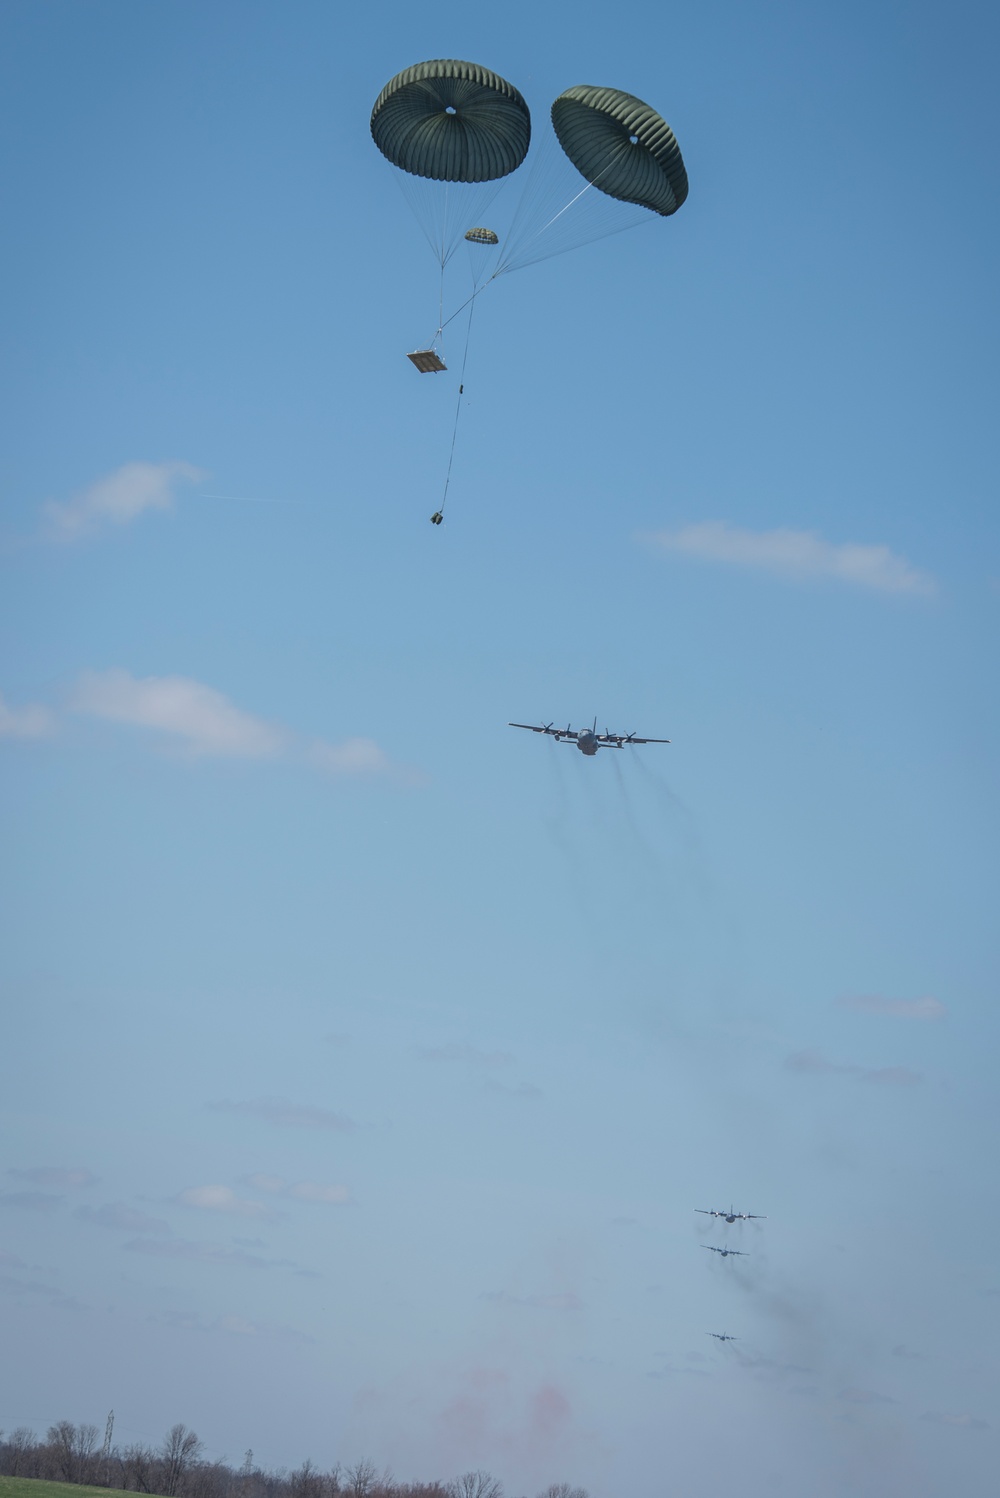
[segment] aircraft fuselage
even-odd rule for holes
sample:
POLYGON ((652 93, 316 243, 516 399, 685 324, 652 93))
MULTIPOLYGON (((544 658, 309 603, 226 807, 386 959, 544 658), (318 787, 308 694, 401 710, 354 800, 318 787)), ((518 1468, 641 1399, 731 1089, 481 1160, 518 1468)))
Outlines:
POLYGON ((584 730, 579 733, 577 740, 577 747, 584 755, 593 756, 598 752, 599 744, 596 735, 592 730, 584 730))

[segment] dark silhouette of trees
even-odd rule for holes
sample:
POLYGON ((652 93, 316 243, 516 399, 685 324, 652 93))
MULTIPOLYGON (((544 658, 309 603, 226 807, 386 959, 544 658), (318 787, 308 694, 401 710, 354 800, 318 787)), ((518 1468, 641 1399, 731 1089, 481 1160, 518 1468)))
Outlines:
POLYGON ((166 1469, 164 1492, 167 1498, 175 1498, 182 1478, 189 1468, 197 1459, 203 1449, 203 1444, 194 1432, 189 1430, 182 1424, 178 1423, 171 1428, 164 1441, 161 1452, 166 1469))
POLYGON ((477 1470, 465 1473, 447 1485, 452 1498, 503 1498, 502 1484, 485 1471, 477 1470))
POLYGON ((140 1443, 133 1443, 126 1447, 118 1459, 117 1464, 121 1471, 122 1480, 119 1485, 124 1489, 141 1493, 150 1493, 156 1459, 152 1449, 140 1443))
POLYGON ((16 1427, 5 1444, 5 1449, 7 1457, 6 1473, 12 1476, 25 1475, 22 1470, 26 1460, 27 1453, 33 1450, 35 1443, 33 1432, 27 1427, 16 1427))
POLYGON ((91 1424, 76 1426, 67 1421, 61 1421, 49 1428, 46 1439, 59 1481, 71 1483, 81 1483, 89 1476, 98 1434, 96 1426, 91 1424))
MULTIPOLYGON (((502 1483, 485 1470, 470 1471, 449 1481, 398 1482, 387 1468, 381 1471, 368 1459, 324 1472, 307 1459, 293 1471, 268 1472, 257 1465, 249 1448, 240 1467, 203 1459, 204 1446, 196 1433, 180 1422, 171 1427, 158 1449, 141 1442, 110 1447, 110 1429, 104 1446, 99 1448, 97 1426, 60 1421, 49 1427, 42 1441, 27 1427, 19 1427, 5 1437, 0 1431, 0 1475, 43 1479, 168 1498, 503 1498, 502 1483)), ((587 1498, 586 1490, 565 1483, 552 1485, 537 1498, 587 1498)))

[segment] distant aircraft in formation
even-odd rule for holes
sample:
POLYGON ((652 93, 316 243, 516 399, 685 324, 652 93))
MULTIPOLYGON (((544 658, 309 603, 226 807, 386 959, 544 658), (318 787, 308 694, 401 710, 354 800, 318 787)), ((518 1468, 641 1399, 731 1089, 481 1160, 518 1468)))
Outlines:
POLYGON ((726 1334, 708 1333, 706 1334, 722 1342, 726 1342, 732 1340, 739 1340, 732 1335, 726 1334))
POLYGON ((593 757, 601 747, 614 747, 620 750, 626 745, 634 745, 654 743, 670 743, 670 740, 638 737, 634 732, 625 735, 613 734, 606 730, 603 736, 597 733, 596 716, 592 728, 575 731, 568 725, 565 730, 554 728, 552 723, 545 725, 528 725, 517 723, 509 723, 508 725, 551 736, 558 742, 565 741, 575 743, 577 748, 585 755, 593 757))
POLYGON ((731 1256, 749 1256, 744 1252, 729 1248, 720 1248, 710 1245, 700 1245, 703 1247, 724 1257, 731 1256))
POLYGON ((757 1214, 736 1213, 731 1206, 728 1212, 709 1209, 694 1209, 702 1215, 708 1215, 725 1220, 728 1224, 732 1224, 738 1220, 766 1220, 766 1216, 757 1214))

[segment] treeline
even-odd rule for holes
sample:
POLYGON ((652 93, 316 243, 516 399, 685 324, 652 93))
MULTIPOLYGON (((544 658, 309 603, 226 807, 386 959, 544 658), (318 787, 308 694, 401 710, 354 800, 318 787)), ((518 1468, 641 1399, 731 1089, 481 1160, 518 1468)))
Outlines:
MULTIPOLYGON (((268 1472, 256 1465, 249 1449, 240 1468, 204 1460, 202 1440, 182 1423, 172 1427, 158 1448, 137 1442, 121 1447, 98 1443, 98 1427, 62 1421, 50 1427, 42 1440, 24 1426, 4 1437, 0 1431, 0 1475, 34 1478, 155 1495, 161 1498, 504 1498, 502 1483, 484 1471, 468 1472, 449 1481, 401 1482, 367 1461, 322 1472, 307 1459, 297 1470, 268 1472)), ((564 1483, 552 1485, 536 1498, 588 1498, 586 1490, 564 1483)))

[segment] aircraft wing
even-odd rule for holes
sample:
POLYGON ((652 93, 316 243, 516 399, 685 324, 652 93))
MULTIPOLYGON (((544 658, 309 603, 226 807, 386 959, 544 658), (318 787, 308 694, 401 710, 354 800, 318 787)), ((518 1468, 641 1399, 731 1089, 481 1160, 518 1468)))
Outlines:
POLYGON ((632 734, 621 735, 606 733, 597 737, 598 742, 605 745, 621 748, 627 745, 637 745, 655 743, 669 744, 671 740, 654 738, 645 738, 632 734))
POLYGON ((578 738, 578 733, 568 728, 564 730, 555 728, 551 725, 528 725, 510 722, 508 725, 560 738, 574 739, 578 738))
POLYGON ((715 1216, 720 1215, 714 1211, 710 1209, 694 1209, 702 1215, 711 1215, 715 1216))

